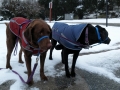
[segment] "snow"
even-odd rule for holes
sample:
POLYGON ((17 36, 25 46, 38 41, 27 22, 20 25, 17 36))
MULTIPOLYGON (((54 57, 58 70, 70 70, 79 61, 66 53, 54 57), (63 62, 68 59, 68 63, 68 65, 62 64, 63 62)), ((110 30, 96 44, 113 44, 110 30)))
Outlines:
MULTIPOLYGON (((85 70, 89 72, 99 74, 97 75, 102 75, 119 83, 120 83, 120 78, 115 73, 120 67, 120 50, 118 49, 116 49, 120 47, 120 32, 120 27, 110 26, 106 27, 105 25, 100 25, 103 27, 107 30, 111 39, 111 43, 109 45, 103 44, 99 45, 89 49, 84 49, 79 53, 97 52, 97 51, 108 50, 112 50, 110 51, 93 54, 79 56, 77 60, 76 67, 85 70)), ((54 67, 57 64, 61 62, 61 51, 54 50, 53 53, 53 60, 49 60, 49 52, 48 50, 47 55, 45 63, 45 72, 46 76, 50 76, 55 77, 56 75, 58 76, 65 75, 65 71, 59 71, 61 72, 57 73, 54 67)), ((11 85, 10 90, 24 90, 22 89, 28 86, 23 83, 22 82, 18 76, 9 69, 3 69, 1 70, 0 71, 0 85, 8 80, 15 80, 15 83, 11 85)), ((0 68, 5 68, 6 66, 6 51, 7 53, 6 44, 6 30, 5 32, 6 27, 5 24, 2 23, 6 22, 10 22, 8 21, 1 21, 0 28, 1 26, 0 32, 1 30, 0 37, 0 42, 1 40, 0 47, 0 68)), ((26 82, 27 78, 27 74, 24 73, 26 70, 27 72, 25 63, 23 64, 19 64, 18 61, 18 55, 14 56, 12 52, 11 59, 11 65, 14 71, 18 72, 26 82)), ((90 22, 101 23, 105 23, 106 21, 106 19, 86 19, 82 20, 62 20, 59 22, 66 22, 69 24, 76 24, 77 21, 77 24, 83 22, 92 23, 90 22)), ((41 80, 39 76, 40 63, 39 62, 37 68, 33 77, 34 78, 34 82, 40 81, 41 80)), ((108 22, 111 23, 120 23, 120 22, 119 18, 115 18, 113 19, 109 19, 108 22)), ((33 67, 36 61, 36 56, 33 56, 32 59, 32 67, 33 67)), ((69 55, 69 65, 71 65, 72 61, 72 55, 69 55)), ((55 21, 51 21, 51 24, 50 22, 46 22, 51 26, 51 28, 55 21)), ((34 87, 35 88, 31 88, 31 90, 38 90, 38 88, 34 87)), ((22 56, 23 60, 24 60, 23 54, 22 56)), ((18 46, 18 52, 19 50, 20 46, 19 48, 18 46)))

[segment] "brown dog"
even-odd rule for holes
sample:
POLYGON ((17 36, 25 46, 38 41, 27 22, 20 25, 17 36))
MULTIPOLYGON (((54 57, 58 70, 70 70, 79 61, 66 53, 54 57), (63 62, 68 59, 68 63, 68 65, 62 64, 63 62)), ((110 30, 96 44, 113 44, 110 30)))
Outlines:
MULTIPOLYGON (((31 58, 33 54, 36 55, 38 55, 40 51, 41 55, 40 53, 40 76, 42 80, 47 80, 47 78, 44 73, 44 64, 46 56, 46 53, 48 49, 51 49, 49 48, 53 45, 50 42, 49 36, 51 32, 51 28, 50 27, 47 23, 40 19, 36 19, 31 21, 27 19, 20 17, 16 17, 12 19, 11 18, 10 23, 6 23, 7 28, 6 29, 6 37, 7 41, 6 39, 7 49, 7 54, 6 58, 7 56, 6 68, 8 68, 12 69, 11 64, 10 66, 10 62, 11 54, 17 42, 16 41, 18 40, 20 44, 21 48, 20 52, 19 53, 19 63, 23 63, 22 58, 21 60, 22 52, 23 50, 24 54, 27 70, 28 72, 28 79, 30 76, 32 71, 31 70, 31 58)), ((33 84, 33 78, 28 84, 30 85, 33 84)))

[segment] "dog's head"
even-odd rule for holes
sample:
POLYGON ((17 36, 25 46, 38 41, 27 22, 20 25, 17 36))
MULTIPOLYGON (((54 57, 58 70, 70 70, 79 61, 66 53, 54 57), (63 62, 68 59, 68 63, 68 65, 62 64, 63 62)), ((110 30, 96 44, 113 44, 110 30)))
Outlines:
POLYGON ((106 29, 98 25, 95 27, 98 28, 98 33, 100 34, 101 40, 100 42, 105 44, 109 44, 111 40, 108 36, 108 33, 106 29))
POLYGON ((48 50, 52 45, 49 38, 51 31, 51 29, 49 25, 44 21, 40 19, 36 19, 34 20, 29 24, 24 33, 25 38, 26 38, 30 45, 36 48, 39 48, 43 50, 48 50))
POLYGON ((85 34, 86 36, 86 31, 87 29, 85 29, 88 28, 88 40, 89 43, 88 44, 91 45, 97 43, 109 44, 111 40, 108 36, 108 33, 106 29, 98 25, 94 26, 92 24, 88 24, 87 27, 84 29, 79 39, 78 40, 80 43, 85 44, 86 44, 85 41, 87 40, 85 34), (84 38, 85 38, 85 39, 84 40, 84 38))

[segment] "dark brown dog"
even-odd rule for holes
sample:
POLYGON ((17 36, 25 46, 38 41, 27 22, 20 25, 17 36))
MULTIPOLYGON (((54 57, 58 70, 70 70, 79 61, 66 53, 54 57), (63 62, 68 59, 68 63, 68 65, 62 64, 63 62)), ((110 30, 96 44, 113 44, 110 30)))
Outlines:
MULTIPOLYGON (((51 28, 50 27, 47 23, 40 19, 36 19, 34 20, 29 22, 27 26, 24 31, 24 33, 19 32, 20 35, 24 34, 23 35, 24 37, 28 43, 31 49, 38 48, 43 51, 40 55, 40 76, 42 80, 47 80, 47 78, 44 73, 44 64, 46 56, 46 53, 48 49, 52 46, 50 42, 49 36, 51 32, 51 28), (41 39, 41 37, 44 37, 45 35, 46 37, 41 39)), ((6 35, 7 41, 6 39, 7 49, 7 54, 6 58, 7 56, 6 68, 8 68, 12 69, 11 65, 10 64, 11 52, 12 54, 13 48, 14 48, 16 43, 16 39, 18 38, 21 48, 20 52, 19 53, 19 63, 23 63, 22 59, 21 58, 22 54, 22 50, 24 52, 24 56, 25 60, 28 73, 28 79, 30 76, 32 71, 31 70, 31 58, 33 54, 33 52, 26 49, 22 46, 23 42, 20 37, 17 36, 11 32, 10 23, 6 23, 7 28, 6 29, 6 35)), ((17 17, 14 19, 10 21, 13 22, 11 21, 16 22, 18 21, 16 20, 23 19, 25 18, 17 17)), ((33 79, 27 84, 32 85, 33 83, 33 79)), ((22 27, 24 27, 24 24, 21 24, 22 27)))

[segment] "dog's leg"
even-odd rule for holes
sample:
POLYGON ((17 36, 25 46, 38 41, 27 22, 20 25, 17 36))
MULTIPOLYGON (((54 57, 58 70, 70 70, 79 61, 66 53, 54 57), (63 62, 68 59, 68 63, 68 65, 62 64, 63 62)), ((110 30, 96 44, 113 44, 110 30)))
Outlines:
POLYGON ((21 40, 19 40, 20 46, 21 47, 19 53, 19 61, 17 62, 21 63, 25 63, 22 61, 22 47, 21 42, 22 44, 21 40))
POLYGON ((68 54, 67 49, 63 49, 63 53, 62 57, 64 62, 65 62, 65 69, 66 75, 69 79, 70 77, 70 75, 68 63, 68 54))
POLYGON ((19 63, 24 63, 22 60, 22 47, 19 52, 19 63))
POLYGON ((6 37, 7 51, 7 55, 6 56, 7 60, 6 64, 6 68, 8 68, 12 69, 11 64, 10 66, 10 62, 11 54, 15 45, 15 41, 17 37, 8 29, 8 28, 7 26, 6 33, 6 37))
MULTIPOLYGON (((26 50, 24 50, 24 55, 26 64, 28 75, 28 80, 30 76, 32 71, 31 70, 31 61, 32 53, 26 50)), ((33 77, 32 80, 27 84, 31 85, 35 82, 33 82, 33 77)))
POLYGON ((41 54, 40 57, 40 75, 41 79, 45 81, 46 80, 48 80, 44 73, 44 65, 46 56, 46 52, 45 52, 41 54))
POLYGON ((50 52, 49 59, 52 60, 53 60, 52 55, 53 50, 55 47, 57 43, 57 41, 53 39, 51 40, 52 46, 50 50, 50 52))
POLYGON ((65 64, 64 57, 63 59, 64 55, 63 57, 64 53, 62 49, 61 54, 62 63, 65 64))
POLYGON ((75 67, 76 63, 79 53, 79 52, 78 50, 75 54, 74 52, 73 58, 71 71, 71 76, 74 77, 75 77, 76 73, 75 75, 75 67))

